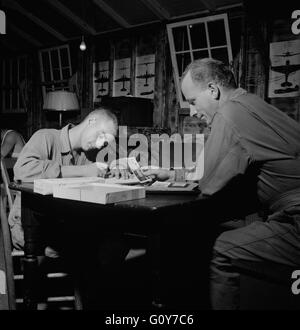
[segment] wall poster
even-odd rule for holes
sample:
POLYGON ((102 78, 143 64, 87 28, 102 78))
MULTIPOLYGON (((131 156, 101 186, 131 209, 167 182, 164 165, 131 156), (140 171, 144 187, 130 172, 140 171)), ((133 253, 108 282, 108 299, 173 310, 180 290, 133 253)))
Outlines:
POLYGON ((135 86, 135 96, 137 97, 148 98, 153 99, 154 95, 155 68, 155 54, 149 54, 151 55, 138 56, 136 59, 136 72, 135 70, 136 75, 135 86))
POLYGON ((93 102, 99 102, 102 96, 110 94, 109 93, 109 61, 100 61, 96 63, 93 63, 93 102))
POLYGON ((117 97, 118 96, 126 96, 130 95, 131 79, 131 58, 121 58, 123 59, 118 59, 114 60, 114 65, 113 86, 113 96, 117 97))
POLYGON ((289 40, 291 41, 275 42, 270 44, 270 60, 271 62, 269 78, 269 91, 268 95, 270 98, 287 97, 296 97, 300 95, 299 87, 300 77, 300 40, 289 40))

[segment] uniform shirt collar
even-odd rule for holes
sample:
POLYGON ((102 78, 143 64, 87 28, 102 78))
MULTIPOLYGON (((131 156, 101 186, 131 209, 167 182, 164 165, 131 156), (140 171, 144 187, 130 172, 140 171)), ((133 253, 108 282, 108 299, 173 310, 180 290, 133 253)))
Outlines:
POLYGON ((69 137, 69 129, 75 126, 71 124, 68 124, 62 128, 61 131, 60 135, 61 145, 61 152, 64 153, 70 153, 72 152, 69 137))
POLYGON ((248 92, 244 89, 242 88, 238 88, 233 91, 228 99, 229 101, 233 100, 238 97, 242 95, 247 93, 248 92))

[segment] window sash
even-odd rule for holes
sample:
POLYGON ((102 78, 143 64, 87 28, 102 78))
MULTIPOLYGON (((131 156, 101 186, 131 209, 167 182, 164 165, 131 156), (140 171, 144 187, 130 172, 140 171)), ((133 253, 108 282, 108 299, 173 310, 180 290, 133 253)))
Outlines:
POLYGON ((42 84, 43 97, 45 98, 47 92, 57 90, 68 90, 69 88, 68 81, 72 75, 72 70, 70 54, 69 45, 62 45, 62 46, 44 49, 39 52, 40 68, 42 84), (52 58, 52 54, 57 57, 58 61, 57 66, 54 67, 53 59, 52 58), (63 52, 66 51, 67 59, 62 60, 63 52), (43 57, 45 54, 47 57, 47 65, 45 62, 43 57), (64 61, 64 67, 62 64, 64 61), (48 76, 50 75, 50 81, 48 76), (47 66, 48 63, 49 69, 47 66))
POLYGON ((220 14, 218 15, 188 20, 183 21, 169 24, 167 24, 167 30, 170 49, 171 58, 172 62, 175 85, 177 95, 181 108, 189 108, 189 105, 187 101, 185 101, 180 88, 180 81, 181 77, 178 69, 178 65, 177 56, 183 54, 190 54, 190 60, 189 62, 194 60, 194 56, 195 52, 202 51, 208 51, 208 57, 212 57, 212 51, 219 49, 226 49, 229 63, 231 63, 232 59, 232 54, 230 36, 228 20, 227 14, 220 14), (209 35, 209 31, 208 23, 212 22, 222 20, 224 24, 225 32, 225 38, 226 44, 211 46, 211 36, 209 35), (193 48, 192 40, 190 31, 189 26, 196 25, 195 24, 204 23, 206 40, 207 44, 206 47, 197 48, 193 48), (174 29, 179 27, 185 27, 188 39, 188 43, 189 49, 179 50, 175 50, 175 42, 173 33, 174 29))
POLYGON ((2 113, 13 113, 26 112, 26 105, 22 101, 22 97, 20 88, 21 78, 26 84, 27 78, 27 56, 22 56, 16 57, 8 59, 8 58, 3 59, 1 65, 2 69, 1 92, 1 103, 2 113), (20 73, 21 69, 23 74, 20 78, 20 73))

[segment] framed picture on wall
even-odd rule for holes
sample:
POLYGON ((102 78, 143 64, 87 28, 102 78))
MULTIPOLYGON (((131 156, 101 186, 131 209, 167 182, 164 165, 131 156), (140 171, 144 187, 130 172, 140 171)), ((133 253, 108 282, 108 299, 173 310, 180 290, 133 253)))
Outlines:
POLYGON ((114 60, 113 89, 113 96, 117 97, 120 96, 126 96, 131 95, 130 88, 131 90, 131 58, 121 58, 123 59, 118 59, 114 60))
POLYGON ((108 60, 106 61, 100 61, 96 63, 93 63, 93 102, 99 102, 101 97, 109 94, 109 62, 108 60))
POLYGON ((300 90, 299 86, 300 78, 300 40, 291 40, 289 41, 275 42, 270 44, 270 58, 271 62, 269 80, 269 98, 288 97, 296 97, 300 95, 300 90))
POLYGON ((135 82, 135 96, 137 97, 148 98, 153 99, 154 95, 155 70, 155 54, 149 54, 151 55, 138 56, 136 59, 135 82))

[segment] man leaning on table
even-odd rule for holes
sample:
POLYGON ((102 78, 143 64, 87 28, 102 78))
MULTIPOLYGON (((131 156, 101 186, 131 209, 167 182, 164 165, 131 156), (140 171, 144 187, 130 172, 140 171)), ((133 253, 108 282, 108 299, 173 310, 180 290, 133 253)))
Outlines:
MULTIPOLYGON (((24 182, 32 182, 36 179, 76 177, 104 176, 107 172, 107 167, 102 163, 98 163, 90 157, 97 148, 99 150, 114 140, 118 126, 117 119, 111 110, 104 106, 89 113, 83 121, 76 126, 69 124, 59 130, 53 129, 42 129, 34 133, 23 149, 14 167, 15 180, 20 180, 24 182)), ((110 286, 106 280, 110 279, 112 284, 113 278, 117 276, 118 270, 125 258, 128 250, 121 235, 100 233, 89 229, 88 236, 80 247, 74 236, 73 246, 69 247, 70 253, 69 257, 74 258, 72 266, 81 271, 80 278, 83 279, 82 286, 84 308, 94 309, 100 307, 96 304, 100 296, 103 302, 107 296, 112 295, 109 291, 110 286), (102 284, 101 292, 97 292, 97 285, 102 284)), ((45 252, 52 256, 56 254, 55 250, 60 251, 60 239, 64 239, 63 235, 50 227, 43 230, 45 236, 43 249, 47 246, 45 252), (54 250, 47 245, 53 244, 54 250)), ((24 245, 23 233, 20 227, 19 237, 14 237, 15 243, 20 247, 24 245)), ((68 243, 72 241, 72 233, 74 228, 65 228, 68 239, 68 243)), ((20 219, 14 219, 16 225, 20 224, 20 219)), ((115 174, 119 175, 116 170, 115 174)))
MULTIPOLYGON (((261 205, 267 211, 267 220, 263 222, 258 221, 241 228, 225 232, 218 237, 214 246, 211 264, 210 287, 211 304, 214 309, 239 309, 239 283, 240 275, 233 267, 232 260, 236 259, 257 262, 269 261, 298 268, 300 264, 300 125, 284 113, 252 94, 247 93, 244 89, 237 88, 232 71, 223 62, 208 58, 195 61, 186 68, 182 78, 181 89, 190 106, 190 114, 205 118, 211 127, 211 132, 204 146, 204 173, 202 179, 197 175, 203 171, 199 166, 195 170, 186 174, 187 179, 200 179, 199 184, 203 195, 211 196, 228 186, 233 179, 239 176, 246 177, 254 173, 252 182, 256 183, 256 193, 261 205)), ((160 169, 146 172, 144 174, 156 176, 160 180, 166 180, 174 176, 174 172, 160 169)))

